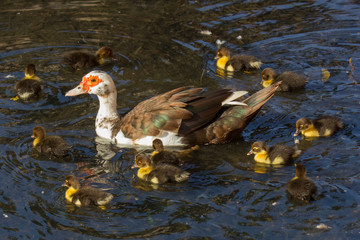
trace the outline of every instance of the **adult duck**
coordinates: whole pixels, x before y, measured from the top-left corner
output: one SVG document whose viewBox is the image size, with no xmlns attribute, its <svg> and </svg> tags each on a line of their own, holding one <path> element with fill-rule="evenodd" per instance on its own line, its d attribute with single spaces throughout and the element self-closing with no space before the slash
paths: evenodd
<svg viewBox="0 0 360 240">
<path fill-rule="evenodd" d="M 86 93 L 97 95 L 100 103 L 99 111 L 96 118 L 95 129 L 98 136 L 111 140 L 118 144 L 151 146 L 155 138 L 160 138 L 165 146 L 174 146 L 204 144 L 221 144 L 239 138 L 243 130 L 260 109 L 274 94 L 279 84 L 274 84 L 255 93 L 242 102 L 234 101 L 247 92 L 242 91 L 234 92 L 228 89 L 222 89 L 204 93 L 202 88 L 181 87 L 153 97 L 140 103 L 121 118 L 116 110 L 117 94 L 115 85 L 112 79 L 105 71 L 92 71 L 83 77 L 79 85 L 66 93 L 66 96 L 74 96 Z"/>
</svg>

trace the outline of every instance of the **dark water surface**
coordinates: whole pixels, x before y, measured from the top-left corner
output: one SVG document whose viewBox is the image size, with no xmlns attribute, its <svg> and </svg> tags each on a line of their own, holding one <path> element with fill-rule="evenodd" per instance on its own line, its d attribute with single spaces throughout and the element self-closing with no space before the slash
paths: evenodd
<svg viewBox="0 0 360 240">
<path fill-rule="evenodd" d="M 354 85 L 351 76 L 360 83 L 360 4 L 355 0 L 303 1 L 90 1 L 17 1 L 3 0 L 0 12 L 0 126 L 1 161 L 0 166 L 0 226 L 2 239 L 140 239 L 144 238 L 167 239 L 360 239 L 360 166 L 359 85 Z M 60 57 L 66 50 L 85 49 L 92 51 L 106 45 L 113 48 L 119 61 L 100 67 L 114 78 L 118 91 L 118 111 L 123 113 L 150 96 L 184 85 L 191 85 L 216 89 L 222 87 L 246 90 L 252 93 L 260 89 L 260 72 L 224 76 L 215 70 L 216 39 L 226 40 L 225 44 L 234 52 L 255 55 L 264 62 L 263 68 L 272 67 L 281 71 L 290 70 L 304 74 L 309 80 L 305 90 L 294 93 L 278 94 L 265 105 L 243 134 L 243 141 L 219 146 L 203 146 L 184 167 L 193 174 L 186 184 L 160 186 L 157 190 L 137 180 L 131 167 L 136 150 L 112 145 L 96 138 L 94 123 L 98 107 L 97 97 L 86 95 L 74 98 L 64 97 L 65 92 L 79 83 L 86 71 L 72 72 L 60 65 Z M 309 175 L 318 185 L 317 201 L 303 205 L 290 202 L 285 193 L 285 185 L 294 175 L 294 166 L 276 168 L 257 166 L 247 152 L 254 141 L 265 140 L 271 145 L 278 143 L 294 144 L 295 121 L 302 116 L 315 117 L 322 114 L 338 115 L 344 122 L 346 127 L 333 137 L 311 141 L 300 140 L 299 147 L 305 151 L 297 161 L 306 165 Z M 66 203 L 61 185 L 69 173 L 82 178 L 82 184 L 104 188 L 116 196 L 108 209 L 80 209 Z M 63 136 L 74 148 L 73 156 L 63 159 L 50 159 L 39 155 L 32 150 L 32 127 L 42 124 L 50 133 Z M 38 67 L 38 76 L 47 83 L 41 100 L 31 103 L 9 100 L 16 95 L 12 86 L 23 77 L 24 66 L 32 62 Z M 323 68 L 330 72 L 330 78 L 323 83 L 321 72 Z M 349 57 L 353 59 L 354 72 L 350 74 Z M 319 224 L 325 224 L 326 228 L 318 228 Z M 207 29 L 212 35 L 203 34 Z"/>
</svg>

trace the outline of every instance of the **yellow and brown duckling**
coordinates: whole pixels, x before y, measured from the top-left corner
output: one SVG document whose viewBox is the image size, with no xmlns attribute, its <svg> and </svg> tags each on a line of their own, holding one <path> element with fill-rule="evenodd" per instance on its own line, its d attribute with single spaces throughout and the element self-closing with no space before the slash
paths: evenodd
<svg viewBox="0 0 360 240">
<path fill-rule="evenodd" d="M 276 144 L 272 147 L 268 147 L 263 141 L 258 141 L 253 143 L 251 149 L 247 154 L 248 155 L 254 154 L 254 160 L 257 162 L 267 164 L 288 164 L 293 162 L 294 158 L 298 157 L 301 153 L 301 150 L 299 150 L 293 147 L 280 144 Z"/>
<path fill-rule="evenodd" d="M 96 67 L 103 65 L 105 63 L 106 59 L 115 60 L 113 50 L 109 47 L 105 46 L 98 49 L 95 55 L 87 51 L 83 50 L 75 50 L 64 54 L 62 58 L 62 62 L 70 66 L 74 69 L 77 70 L 85 68 L 89 68 Z"/>
<path fill-rule="evenodd" d="M 315 195 L 317 191 L 317 188 L 313 181 L 306 176 L 306 169 L 304 165 L 302 164 L 295 164 L 295 177 L 286 184 L 286 189 L 292 198 L 299 200 L 305 201 L 314 200 Z"/>
<path fill-rule="evenodd" d="M 301 133 L 303 137 L 326 137 L 330 136 L 334 134 L 343 127 L 343 124 L 341 120 L 336 117 L 330 116 L 320 116 L 314 120 L 304 117 L 297 120 L 296 125 L 296 131 L 293 136 L 297 136 Z"/>
<path fill-rule="evenodd" d="M 151 163 L 151 159 L 144 153 L 141 153 L 136 156 L 135 164 L 131 168 L 139 168 L 137 175 L 140 179 L 150 182 L 154 184 L 162 184 L 170 182 L 182 182 L 188 180 L 190 173 L 183 170 L 176 166 L 164 163 L 155 165 Z"/>
<path fill-rule="evenodd" d="M 62 137 L 54 135 L 48 136 L 47 137 L 46 132 L 44 128 L 40 126 L 37 126 L 33 128 L 33 133 L 32 138 L 34 138 L 33 145 L 34 148 L 39 152 L 43 154 L 48 154 L 53 155 L 57 157 L 63 157 L 67 155 L 71 147 Z"/>
<path fill-rule="evenodd" d="M 25 75 L 24 79 L 21 80 L 15 84 L 15 89 L 17 93 L 18 98 L 13 99 L 16 100 L 19 98 L 23 100 L 28 100 L 32 98 L 38 98 L 40 95 L 43 89 L 43 85 L 40 79 L 35 75 L 36 71 L 35 65 L 33 64 L 28 64 L 25 69 Z"/>
<path fill-rule="evenodd" d="M 156 165 L 164 163 L 178 166 L 182 165 L 182 161 L 179 158 L 178 154 L 174 152 L 170 151 L 164 149 L 163 143 L 160 139 L 156 138 L 158 139 L 154 139 L 152 143 L 154 150 L 152 154 L 151 161 L 152 159 L 152 164 Z"/>
<path fill-rule="evenodd" d="M 230 57 L 230 50 L 225 47 L 220 47 L 217 51 L 217 56 L 214 58 L 217 59 L 217 67 L 224 70 L 229 71 L 249 71 L 258 69 L 261 67 L 262 63 L 259 59 L 253 56 L 247 55 L 235 55 Z"/>
<path fill-rule="evenodd" d="M 65 194 L 65 198 L 70 202 L 74 204 L 79 207 L 97 206 L 103 209 L 105 205 L 106 205 L 113 199 L 113 195 L 105 192 L 99 189 L 94 188 L 90 187 L 81 187 L 79 182 L 77 178 L 73 175 L 69 175 L 65 177 L 65 182 L 63 186 L 69 187 L 68 188 Z"/>
<path fill-rule="evenodd" d="M 262 79 L 261 84 L 264 88 L 269 86 L 274 83 L 282 81 L 277 91 L 293 91 L 295 90 L 304 88 L 305 85 L 307 81 L 305 77 L 296 73 L 290 71 L 286 71 L 282 73 L 278 74 L 276 74 L 275 70 L 271 68 L 266 68 L 262 71 L 261 75 Z"/>
</svg>

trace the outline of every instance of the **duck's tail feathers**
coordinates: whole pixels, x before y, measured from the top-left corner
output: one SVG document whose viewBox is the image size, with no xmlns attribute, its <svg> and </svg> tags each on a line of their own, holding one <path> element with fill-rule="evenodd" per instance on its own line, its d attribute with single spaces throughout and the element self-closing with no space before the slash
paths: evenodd
<svg viewBox="0 0 360 240">
<path fill-rule="evenodd" d="M 175 175 L 175 181 L 177 182 L 181 182 L 185 181 L 189 179 L 190 173 L 185 171 L 184 171 L 180 174 Z"/>
<path fill-rule="evenodd" d="M 245 91 L 234 91 L 236 92 L 232 92 L 234 93 L 222 102 L 222 106 L 227 105 L 245 105 L 246 107 L 246 104 L 242 102 L 238 101 L 233 101 L 243 96 L 249 92 Z"/>
<path fill-rule="evenodd" d="M 253 68 L 260 69 L 260 68 L 262 64 L 262 62 L 260 61 L 253 61 L 255 62 L 250 62 L 250 66 Z"/>
</svg>

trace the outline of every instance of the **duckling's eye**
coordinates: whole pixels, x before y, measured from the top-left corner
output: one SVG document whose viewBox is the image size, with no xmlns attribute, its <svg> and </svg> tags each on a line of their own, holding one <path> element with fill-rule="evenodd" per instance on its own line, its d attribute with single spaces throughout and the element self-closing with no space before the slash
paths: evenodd
<svg viewBox="0 0 360 240">
<path fill-rule="evenodd" d="M 258 147 L 254 147 L 253 150 L 253 151 L 257 151 L 258 149 Z"/>
<path fill-rule="evenodd" d="M 303 125 L 302 124 L 298 127 L 303 128 Z"/>
</svg>

